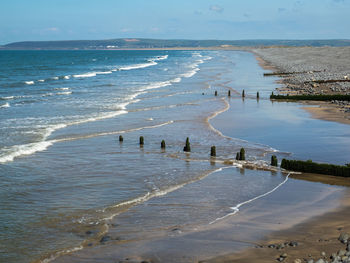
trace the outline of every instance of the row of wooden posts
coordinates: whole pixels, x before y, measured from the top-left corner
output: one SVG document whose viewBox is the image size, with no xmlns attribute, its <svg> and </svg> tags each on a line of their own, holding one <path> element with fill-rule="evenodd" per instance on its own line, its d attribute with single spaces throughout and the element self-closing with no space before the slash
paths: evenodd
<svg viewBox="0 0 350 263">
<path fill-rule="evenodd" d="M 246 160 L 245 155 L 245 149 L 243 148 L 241 148 L 239 152 L 237 152 L 236 156 L 236 160 Z M 189 137 L 187 137 L 186 140 L 185 145 L 183 149 L 184 152 L 191 152 L 191 148 L 189 140 Z M 271 164 L 272 166 L 276 166 L 278 165 L 278 161 L 276 156 L 274 155 L 272 155 L 271 160 Z M 211 146 L 210 154 L 212 157 L 216 157 L 216 146 Z M 142 136 L 140 136 L 139 141 L 139 145 L 142 146 L 144 145 L 144 137 Z M 162 140 L 161 143 L 161 149 L 165 149 L 166 147 L 166 145 L 165 140 Z M 119 142 L 123 142 L 124 139 L 122 135 L 120 135 L 119 138 Z"/>
<path fill-rule="evenodd" d="M 231 97 L 231 90 L 228 90 L 228 97 Z M 245 90 L 243 90 L 242 92 L 242 96 L 244 99 L 245 95 Z M 257 92 L 257 99 L 261 98 L 260 97 L 259 92 Z M 214 96 L 218 96 L 218 92 L 216 90 L 214 94 L 216 95 Z"/>
</svg>

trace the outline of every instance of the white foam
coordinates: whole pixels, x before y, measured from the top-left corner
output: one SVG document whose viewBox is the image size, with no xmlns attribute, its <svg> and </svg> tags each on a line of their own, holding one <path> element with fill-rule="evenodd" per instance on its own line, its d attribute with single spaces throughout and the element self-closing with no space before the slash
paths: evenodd
<svg viewBox="0 0 350 263">
<path fill-rule="evenodd" d="M 17 145 L 13 146 L 8 149 L 5 149 L 5 153 L 1 154 L 0 157 L 0 163 L 4 163 L 7 162 L 12 161 L 17 157 L 25 155 L 30 155 L 36 152 L 46 150 L 51 144 L 52 146 L 52 142 L 48 141 L 40 141 L 42 142 L 28 143 L 30 144 L 21 145 Z"/>
<path fill-rule="evenodd" d="M 14 96 L 7 96 L 3 97 L 0 97 L 0 100 L 11 100 L 15 98 Z"/>
<path fill-rule="evenodd" d="M 94 77 L 98 75 L 109 74 L 113 73 L 111 72 L 113 71 L 104 71 L 100 72 L 90 72 L 82 74 L 79 74 L 73 75 L 73 77 L 78 78 L 83 78 Z"/>
<path fill-rule="evenodd" d="M 176 83 L 182 82 L 180 81 L 183 80 L 179 77 L 176 78 L 172 80 L 171 81 L 171 82 Z"/>
<path fill-rule="evenodd" d="M 97 75 L 107 74 L 111 74 L 113 72 L 111 71 L 105 71 L 103 72 L 96 72 Z"/>
<path fill-rule="evenodd" d="M 53 80 L 58 80 L 60 78 L 56 76 L 57 77 L 52 77 Z"/>
<path fill-rule="evenodd" d="M 39 79 L 38 82 L 45 82 L 45 80 L 43 79 Z"/>
<path fill-rule="evenodd" d="M 68 95 L 72 94 L 72 91 L 64 91 L 66 92 L 61 92 L 55 93 L 58 95 Z"/>
<path fill-rule="evenodd" d="M 25 84 L 29 85 L 33 85 L 34 83 L 34 81 L 25 81 Z"/>
<path fill-rule="evenodd" d="M 230 213 L 229 213 L 222 217 L 218 218 L 208 224 L 213 224 L 219 221 L 235 214 L 239 212 L 239 208 L 244 205 L 252 202 L 256 200 L 266 196 L 272 193 L 278 189 L 287 182 L 289 177 L 291 173 L 290 174 L 289 172 L 284 181 L 277 185 L 276 187 L 269 191 L 261 195 L 257 196 L 253 198 L 238 204 L 235 206 L 229 208 L 234 211 Z"/>
<path fill-rule="evenodd" d="M 197 72 L 198 70 L 199 72 L 199 68 L 195 68 L 197 69 L 192 70 L 181 75 L 181 76 L 186 78 L 190 78 L 196 74 Z"/>
<path fill-rule="evenodd" d="M 80 78 L 95 77 L 96 75 L 96 73 L 94 72 L 89 72 L 91 73 L 79 74 L 74 75 L 72 76 L 76 78 Z"/>
<path fill-rule="evenodd" d="M 149 63 L 137 64 L 132 65 L 128 66 L 120 67 L 119 70 L 124 71 L 138 69 L 145 68 L 159 64 L 153 60 L 152 59 Z"/>
<path fill-rule="evenodd" d="M 158 60 L 164 60 L 168 58 L 168 55 L 163 55 L 165 56 L 160 56 L 155 59 L 156 60 L 160 61 Z"/>
<path fill-rule="evenodd" d="M 64 79 L 70 79 L 70 77 L 71 76 L 68 75 L 64 76 Z"/>
<path fill-rule="evenodd" d="M 69 90 L 71 88 L 65 87 L 61 88 L 55 88 L 55 90 Z"/>
<path fill-rule="evenodd" d="M 10 106 L 10 104 L 8 103 L 4 103 L 6 104 L 0 105 L 0 108 L 9 108 Z"/>
<path fill-rule="evenodd" d="M 42 263 L 48 263 L 58 258 L 59 256 L 67 254 L 78 251 L 83 249 L 83 246 L 81 245 L 70 249 L 66 249 L 59 252 L 57 252 L 53 254 L 47 258 L 40 261 Z"/>
</svg>

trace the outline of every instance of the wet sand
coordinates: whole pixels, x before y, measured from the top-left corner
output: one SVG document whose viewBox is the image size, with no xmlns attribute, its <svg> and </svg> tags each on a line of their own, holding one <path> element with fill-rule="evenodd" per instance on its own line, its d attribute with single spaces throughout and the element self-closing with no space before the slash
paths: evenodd
<svg viewBox="0 0 350 263">
<path fill-rule="evenodd" d="M 349 234 L 350 230 L 350 201 L 348 195 L 343 200 L 341 207 L 331 212 L 313 218 L 297 225 L 289 229 L 276 232 L 268 236 L 261 241 L 257 247 L 248 249 L 243 252 L 205 260 L 202 262 L 239 262 L 241 263 L 256 262 L 262 263 L 275 261 L 284 253 L 288 254 L 287 259 L 283 262 L 294 262 L 294 260 L 299 259 L 303 262 L 312 259 L 316 261 L 321 258 L 329 259 L 332 253 L 347 248 L 344 244 L 340 243 L 338 239 L 339 235 L 344 232 Z M 349 186 L 349 180 L 322 176 L 320 175 L 302 175 L 298 178 L 306 178 L 317 181 L 318 180 L 332 184 L 343 184 Z M 296 242 L 299 244 L 295 247 L 287 246 L 282 249 L 271 248 L 268 246 L 281 244 L 287 242 Z M 326 256 L 324 258 L 320 253 L 325 252 Z"/>
<path fill-rule="evenodd" d="M 194 227 L 190 226 L 183 228 L 175 226 L 168 229 L 159 229 L 158 236 L 148 239 L 122 240 L 107 242 L 103 245 L 84 249 L 75 253 L 58 258 L 55 262 L 138 262 L 208 262 L 224 262 L 236 257 L 248 258 L 246 262 L 265 262 L 263 261 L 249 261 L 249 251 L 264 251 L 253 247 L 265 244 L 266 236 L 276 231 L 288 229 L 297 223 L 306 220 L 313 216 L 317 216 L 325 213 L 332 207 L 336 210 L 339 206 L 339 198 L 348 197 L 349 193 L 346 189 L 340 186 L 332 186 L 324 184 L 307 182 L 303 180 L 290 178 L 287 184 L 269 195 L 241 207 L 239 213 L 213 223 Z M 205 191 L 213 187 L 220 190 L 215 183 L 219 180 L 226 185 L 233 178 L 231 173 L 221 174 L 219 173 L 165 196 L 159 201 L 162 205 L 174 202 L 178 203 L 182 196 L 186 198 L 196 187 Z M 157 205 L 158 200 L 154 200 L 143 206 L 148 207 Z M 115 226 L 115 230 L 111 229 L 110 236 L 115 240 L 115 232 L 119 226 Z M 245 174 L 240 176 L 247 176 L 254 171 L 245 170 Z M 274 237 L 274 242 L 283 237 Z M 271 262 L 271 258 L 266 256 L 267 262 Z M 230 251 L 235 251 L 236 254 L 230 255 Z M 261 176 L 270 176 L 261 172 Z M 287 240 L 293 237 L 286 236 Z M 236 253 L 242 250 L 242 254 Z"/>
</svg>

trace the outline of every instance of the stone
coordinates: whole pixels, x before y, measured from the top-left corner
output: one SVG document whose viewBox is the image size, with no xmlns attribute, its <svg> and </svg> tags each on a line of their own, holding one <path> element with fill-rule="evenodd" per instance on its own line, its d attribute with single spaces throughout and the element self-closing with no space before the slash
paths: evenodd
<svg viewBox="0 0 350 263">
<path fill-rule="evenodd" d="M 316 263 L 327 263 L 322 259 L 320 259 L 315 262 Z"/>
<path fill-rule="evenodd" d="M 104 243 L 111 240 L 111 237 L 109 236 L 104 236 L 100 239 L 100 243 Z"/>
<path fill-rule="evenodd" d="M 280 262 L 284 261 L 284 258 L 283 257 L 279 257 L 277 260 Z"/>
<path fill-rule="evenodd" d="M 311 259 L 306 262 L 308 263 L 314 263 L 314 261 L 315 260 Z"/>
<path fill-rule="evenodd" d="M 346 250 L 339 250 L 337 254 L 338 254 L 338 256 L 342 257 L 343 255 L 344 257 L 347 252 Z"/>
<path fill-rule="evenodd" d="M 297 247 L 298 246 L 298 242 L 291 241 L 289 244 L 289 246 L 293 247 Z"/>
<path fill-rule="evenodd" d="M 273 248 L 277 247 L 273 244 L 271 244 L 267 246 L 269 247 L 267 248 Z"/>
<path fill-rule="evenodd" d="M 287 258 L 288 255 L 285 253 L 284 252 L 281 256 L 281 257 L 286 258 Z"/>
<path fill-rule="evenodd" d="M 323 252 L 321 252 L 321 256 L 324 257 L 326 256 L 326 254 L 323 250 Z"/>
<path fill-rule="evenodd" d="M 347 243 L 347 242 L 349 238 L 349 234 L 345 233 L 341 233 L 338 239 L 340 241 L 343 243 Z"/>
<path fill-rule="evenodd" d="M 350 242 L 347 246 L 346 250 L 349 251 L 350 251 Z"/>
<path fill-rule="evenodd" d="M 295 258 L 294 263 L 302 263 L 302 260 L 300 259 L 296 259 Z"/>
</svg>

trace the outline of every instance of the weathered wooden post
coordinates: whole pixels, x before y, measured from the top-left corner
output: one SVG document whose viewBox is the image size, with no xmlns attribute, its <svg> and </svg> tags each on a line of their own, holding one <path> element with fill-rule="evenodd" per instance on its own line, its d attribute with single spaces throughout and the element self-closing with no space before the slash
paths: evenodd
<svg viewBox="0 0 350 263">
<path fill-rule="evenodd" d="M 231 90 L 229 90 L 228 93 L 228 97 L 231 97 Z"/>
<path fill-rule="evenodd" d="M 143 146 L 144 144 L 144 137 L 142 136 L 140 136 L 139 142 L 140 146 Z"/>
<path fill-rule="evenodd" d="M 236 154 L 236 160 L 240 160 L 240 155 L 238 151 Z"/>
<path fill-rule="evenodd" d="M 276 166 L 277 168 L 278 162 L 277 157 L 274 155 L 272 155 L 271 158 L 271 166 Z"/>
<path fill-rule="evenodd" d="M 163 139 L 161 142 L 161 149 L 165 149 L 166 147 L 165 141 Z"/>
<path fill-rule="evenodd" d="M 243 90 L 242 95 L 243 99 L 245 96 L 245 90 Z"/>
<path fill-rule="evenodd" d="M 259 95 L 259 92 L 257 92 L 257 97 L 258 101 L 260 97 Z"/>
<path fill-rule="evenodd" d="M 186 143 L 184 149 L 182 149 L 186 152 L 190 152 L 191 150 L 189 139 L 187 136 L 186 141 Z"/>
<path fill-rule="evenodd" d="M 217 90 L 216 92 L 215 90 L 215 96 L 219 95 L 218 94 Z"/>
<path fill-rule="evenodd" d="M 212 157 L 216 157 L 216 148 L 217 147 L 213 146 L 211 148 L 211 153 L 210 154 Z"/>
<path fill-rule="evenodd" d="M 119 137 L 119 142 L 123 142 L 123 136 L 121 134 Z"/>
<path fill-rule="evenodd" d="M 240 160 L 245 160 L 245 149 L 243 148 L 240 149 L 240 155 L 239 153 L 240 157 Z"/>
</svg>

